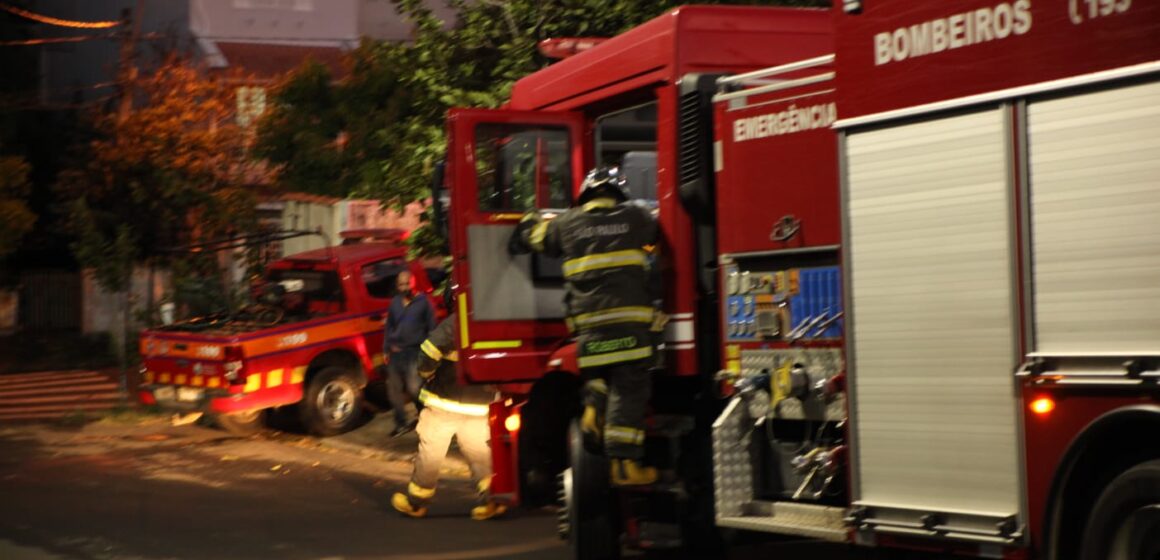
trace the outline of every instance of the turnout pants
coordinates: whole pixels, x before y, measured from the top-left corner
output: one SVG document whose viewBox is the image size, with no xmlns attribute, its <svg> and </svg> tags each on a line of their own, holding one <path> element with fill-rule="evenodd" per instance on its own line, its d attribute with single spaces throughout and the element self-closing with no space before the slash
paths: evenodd
<svg viewBox="0 0 1160 560">
<path fill-rule="evenodd" d="M 602 367 L 581 369 L 585 381 L 585 405 L 595 406 L 598 416 L 604 418 L 603 440 L 606 454 L 612 458 L 640 460 L 644 454 L 643 442 L 645 437 L 644 422 L 646 408 L 651 392 L 651 382 L 646 359 L 632 362 L 620 363 Z"/>
<path fill-rule="evenodd" d="M 481 416 L 464 414 L 427 406 L 420 413 L 416 431 L 419 437 L 418 452 L 414 461 L 414 471 L 407 491 L 417 507 L 433 499 L 437 485 L 440 470 L 453 436 L 457 439 L 460 449 L 468 460 L 473 480 L 482 500 L 490 487 L 491 475 L 490 430 L 486 415 Z"/>
</svg>

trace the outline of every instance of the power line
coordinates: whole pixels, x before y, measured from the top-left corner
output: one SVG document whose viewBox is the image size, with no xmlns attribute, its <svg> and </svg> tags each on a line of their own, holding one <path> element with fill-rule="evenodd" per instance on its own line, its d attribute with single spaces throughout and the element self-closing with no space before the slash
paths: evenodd
<svg viewBox="0 0 1160 560">
<path fill-rule="evenodd" d="M 87 21 L 67 20 L 39 14 L 17 7 L 5 4 L 0 4 L 0 9 L 21 17 L 41 23 L 56 26 L 83 29 L 105 29 L 120 26 L 122 21 Z"/>
<path fill-rule="evenodd" d="M 32 46 L 49 44 L 72 43 L 80 42 L 98 39 L 107 39 L 116 37 L 112 34 L 103 34 L 99 35 L 71 37 L 30 39 L 22 40 L 0 41 L 0 46 Z"/>
</svg>

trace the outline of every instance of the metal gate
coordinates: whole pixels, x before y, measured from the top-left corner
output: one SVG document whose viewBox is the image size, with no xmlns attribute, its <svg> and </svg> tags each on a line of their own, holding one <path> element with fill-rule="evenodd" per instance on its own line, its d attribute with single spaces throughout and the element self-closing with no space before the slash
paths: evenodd
<svg viewBox="0 0 1160 560">
<path fill-rule="evenodd" d="M 22 330 L 79 330 L 81 326 L 81 280 L 79 272 L 62 270 L 35 270 L 21 272 L 19 325 Z"/>
</svg>

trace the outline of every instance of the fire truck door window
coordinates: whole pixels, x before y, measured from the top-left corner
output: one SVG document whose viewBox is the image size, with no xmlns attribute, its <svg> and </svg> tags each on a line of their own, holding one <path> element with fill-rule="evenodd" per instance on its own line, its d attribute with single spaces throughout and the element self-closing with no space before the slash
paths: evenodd
<svg viewBox="0 0 1160 560">
<path fill-rule="evenodd" d="M 477 126 L 475 132 L 475 155 L 479 208 L 486 212 L 521 212 L 536 208 L 568 208 L 571 204 L 572 180 L 568 130 L 563 127 L 486 123 Z"/>
<path fill-rule="evenodd" d="M 596 149 L 599 165 L 606 166 L 614 165 L 620 166 L 627 179 L 626 191 L 630 198 L 644 202 L 652 207 L 656 205 L 656 145 L 657 105 L 656 101 L 606 114 L 596 120 Z"/>
<path fill-rule="evenodd" d="M 406 261 L 402 258 L 392 258 L 364 265 L 361 270 L 361 276 L 367 292 L 370 297 L 378 299 L 388 299 L 394 296 L 396 292 L 396 279 L 399 273 L 408 269 Z"/>
</svg>

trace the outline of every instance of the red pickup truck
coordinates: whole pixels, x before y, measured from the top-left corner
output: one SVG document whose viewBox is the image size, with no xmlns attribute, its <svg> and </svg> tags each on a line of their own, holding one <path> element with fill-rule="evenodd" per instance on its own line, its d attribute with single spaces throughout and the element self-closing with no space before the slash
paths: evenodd
<svg viewBox="0 0 1160 560">
<path fill-rule="evenodd" d="M 442 270 L 424 268 L 420 262 L 406 260 L 406 247 L 400 243 L 374 241 L 319 249 L 292 255 L 270 264 L 261 287 L 264 303 L 227 317 L 192 320 L 142 331 L 139 342 L 142 364 L 139 401 L 169 410 L 207 413 L 224 429 L 236 433 L 250 433 L 262 427 L 266 410 L 294 404 L 305 428 L 316 435 L 333 435 L 353 429 L 362 417 L 366 386 L 377 380 L 383 363 L 383 321 L 395 290 L 396 277 L 401 271 L 411 270 L 417 291 L 430 293 Z"/>
</svg>

